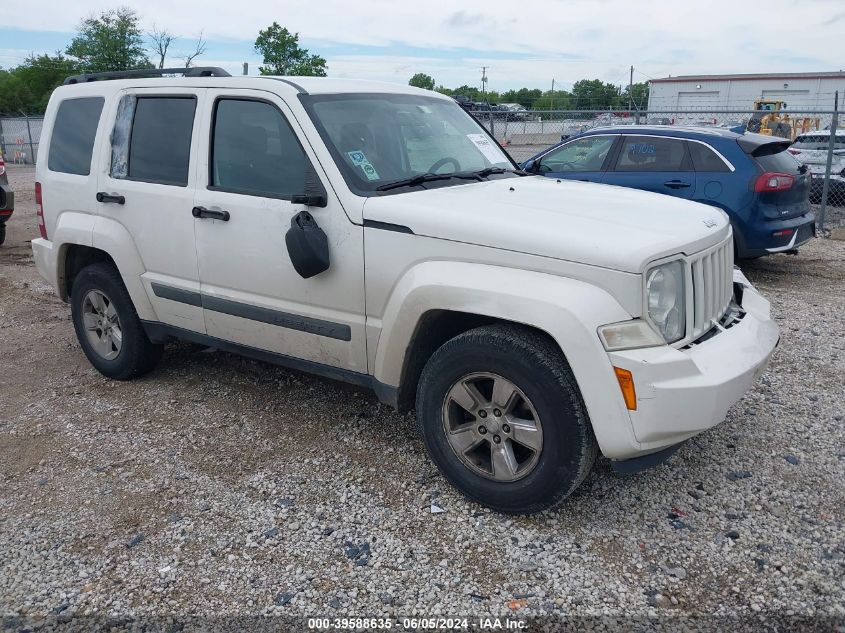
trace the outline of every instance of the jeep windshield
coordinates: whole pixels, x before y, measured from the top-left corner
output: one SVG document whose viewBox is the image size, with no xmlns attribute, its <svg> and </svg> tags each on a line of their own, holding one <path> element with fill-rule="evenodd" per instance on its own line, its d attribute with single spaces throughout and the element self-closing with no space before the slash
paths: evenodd
<svg viewBox="0 0 845 633">
<path fill-rule="evenodd" d="M 514 177 L 517 167 L 480 124 L 453 100 L 409 94 L 365 94 L 302 95 L 302 101 L 350 189 L 360 195 L 369 196 L 472 183 L 483 179 Z"/>
</svg>

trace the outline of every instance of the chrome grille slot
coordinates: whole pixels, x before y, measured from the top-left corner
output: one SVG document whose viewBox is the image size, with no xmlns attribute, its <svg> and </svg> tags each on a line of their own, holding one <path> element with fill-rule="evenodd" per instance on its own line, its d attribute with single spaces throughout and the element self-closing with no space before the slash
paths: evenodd
<svg viewBox="0 0 845 633">
<path fill-rule="evenodd" d="M 695 340 L 718 323 L 726 311 L 732 295 L 733 259 L 732 242 L 730 238 L 720 244 L 690 258 L 693 289 L 693 309 L 692 332 L 688 332 L 687 340 Z"/>
</svg>

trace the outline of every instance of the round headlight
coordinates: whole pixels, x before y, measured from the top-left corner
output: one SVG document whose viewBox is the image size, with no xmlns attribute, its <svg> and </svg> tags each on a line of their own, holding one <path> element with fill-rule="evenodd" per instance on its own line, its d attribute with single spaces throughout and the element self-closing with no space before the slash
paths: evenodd
<svg viewBox="0 0 845 633">
<path fill-rule="evenodd" d="M 683 262 L 678 261 L 652 268 L 646 275 L 646 290 L 648 305 L 648 313 L 651 320 L 657 327 L 667 343 L 671 343 L 683 338 L 685 330 L 684 271 Z"/>
</svg>

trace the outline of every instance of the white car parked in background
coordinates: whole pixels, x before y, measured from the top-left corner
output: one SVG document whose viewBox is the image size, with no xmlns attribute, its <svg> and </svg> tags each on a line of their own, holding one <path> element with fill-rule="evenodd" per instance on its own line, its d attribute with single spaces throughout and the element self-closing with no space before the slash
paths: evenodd
<svg viewBox="0 0 845 633">
<path fill-rule="evenodd" d="M 637 470 L 665 459 L 682 441 L 719 423 L 763 371 L 779 337 L 767 303 L 733 265 L 732 236 L 727 216 L 715 208 L 631 189 L 529 176 L 521 172 L 484 129 L 451 98 L 407 86 L 329 78 L 231 77 L 218 69 L 190 69 L 190 77 L 114 79 L 114 74 L 72 77 L 52 95 L 45 118 L 36 189 L 41 238 L 32 241 L 36 267 L 70 306 L 80 345 L 92 364 L 106 376 L 126 380 L 153 370 L 168 339 L 185 339 L 372 388 L 380 399 L 402 409 L 415 407 L 427 450 L 447 479 L 470 497 L 504 512 L 533 512 L 559 502 L 580 485 L 600 450 L 621 471 Z"/>
<path fill-rule="evenodd" d="M 810 194 L 810 198 L 813 203 L 818 203 L 821 198 L 826 173 L 830 138 L 830 130 L 820 130 L 798 135 L 788 150 L 802 163 L 805 164 L 813 175 Z M 829 183 L 829 203 L 836 205 L 845 205 L 845 131 L 838 130 L 835 136 Z"/>
</svg>

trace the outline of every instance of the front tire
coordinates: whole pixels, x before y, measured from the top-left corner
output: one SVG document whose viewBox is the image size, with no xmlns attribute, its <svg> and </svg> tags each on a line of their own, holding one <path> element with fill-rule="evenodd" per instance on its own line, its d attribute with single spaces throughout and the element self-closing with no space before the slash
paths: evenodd
<svg viewBox="0 0 845 633">
<path fill-rule="evenodd" d="M 96 263 L 83 268 L 72 282 L 71 305 L 74 328 L 83 351 L 90 362 L 103 375 L 116 380 L 128 380 L 149 372 L 155 367 L 161 357 L 163 346 L 154 344 L 146 336 L 129 294 L 117 270 L 109 263 Z"/>
<path fill-rule="evenodd" d="M 577 488 L 590 471 L 598 451 L 587 413 L 573 374 L 559 349 L 546 335 L 526 327 L 493 325 L 472 329 L 448 341 L 434 353 L 425 366 L 418 387 L 416 404 L 418 419 L 429 454 L 444 476 L 467 497 L 502 512 L 521 514 L 536 512 L 557 505 Z"/>
<path fill-rule="evenodd" d="M 5 242 L 6 236 L 6 227 L 5 223 L 0 223 L 0 245 L 1 245 Z"/>
</svg>

